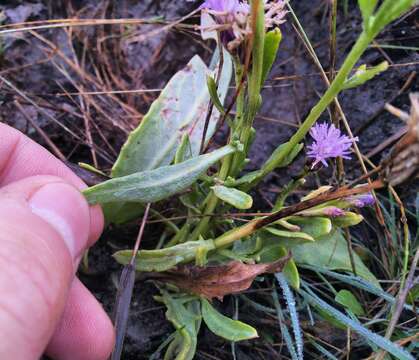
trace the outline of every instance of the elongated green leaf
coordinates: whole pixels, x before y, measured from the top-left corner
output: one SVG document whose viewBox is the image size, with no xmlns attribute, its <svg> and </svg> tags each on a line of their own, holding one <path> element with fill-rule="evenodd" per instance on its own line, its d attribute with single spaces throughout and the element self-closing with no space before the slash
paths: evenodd
<svg viewBox="0 0 419 360">
<path fill-rule="evenodd" d="M 263 84 L 266 80 L 272 67 L 277 55 L 279 45 L 282 39 L 282 34 L 279 28 L 275 28 L 274 30 L 267 32 L 265 38 L 264 55 L 263 60 L 262 83 Z"/>
<path fill-rule="evenodd" d="M 137 254 L 135 261 L 136 270 L 147 272 L 162 272 L 170 269 L 183 262 L 191 261 L 196 257 L 198 253 L 207 252 L 216 249 L 212 240 L 200 240 L 198 241 L 191 241 L 179 244 L 174 246 L 156 250 L 140 250 Z M 132 250 L 117 251 L 113 256 L 118 262 L 124 265 L 128 264 L 132 255 Z"/>
<path fill-rule="evenodd" d="M 292 251 L 293 257 L 298 264 L 305 264 L 332 270 L 342 270 L 352 272 L 352 267 L 346 241 L 340 230 L 335 230 L 330 234 L 319 238 L 314 242 L 300 244 L 294 245 L 290 244 L 286 247 Z M 376 278 L 368 269 L 356 253 L 353 253 L 357 275 L 363 278 L 376 286 L 376 287 L 381 288 Z"/>
<path fill-rule="evenodd" d="M 174 161 L 175 165 L 185 161 L 190 159 L 193 157 L 191 145 L 189 138 L 189 134 L 185 133 L 182 138 L 179 146 L 176 152 Z"/>
<path fill-rule="evenodd" d="M 332 271 L 327 270 L 323 268 L 311 266 L 303 266 L 308 269 L 319 272 L 343 282 L 380 297 L 382 298 L 392 305 L 396 303 L 396 298 L 384 291 L 380 288 L 376 287 L 376 285 L 370 283 L 364 279 L 353 275 L 346 275 L 342 274 Z M 407 310 L 414 311 L 413 307 L 405 304 L 403 308 Z"/>
<path fill-rule="evenodd" d="M 300 291 L 300 294 L 304 296 L 312 305 L 317 306 L 324 310 L 328 314 L 337 320 L 361 335 L 364 338 L 378 347 L 387 351 L 391 354 L 395 356 L 396 359 L 405 360 L 413 360 L 414 358 L 411 354 L 398 345 L 383 337 L 371 331 L 356 321 L 343 314 L 339 311 L 318 297 L 303 291 Z"/>
<path fill-rule="evenodd" d="M 343 89 L 349 89 L 357 87 L 365 83 L 381 73 L 387 70 L 389 65 L 386 60 L 378 65 L 367 69 L 366 64 L 362 65 L 358 68 L 353 76 L 346 80 L 343 86 Z"/>
<path fill-rule="evenodd" d="M 304 146 L 301 142 L 295 146 L 285 158 L 283 161 L 277 161 L 282 157 L 282 153 L 286 147 L 288 143 L 284 143 L 279 146 L 272 154 L 263 166 L 262 169 L 265 175 L 266 174 L 272 171 L 276 168 L 282 168 L 291 164 L 300 152 Z"/>
<path fill-rule="evenodd" d="M 210 330 L 217 335 L 230 341 L 239 341 L 246 340 L 258 337 L 257 331 L 252 327 L 240 321 L 233 320 L 221 314 L 216 310 L 213 307 L 208 300 L 202 298 L 201 301 L 202 316 L 204 321 Z"/>
<path fill-rule="evenodd" d="M 357 299 L 350 291 L 346 290 L 340 290 L 336 296 L 335 297 L 335 301 L 343 306 L 347 308 L 351 311 L 356 315 L 361 316 L 365 314 L 365 313 L 361 305 L 358 301 Z"/>
<path fill-rule="evenodd" d="M 166 353 L 165 359 L 170 360 L 191 360 L 194 358 L 197 344 L 197 334 L 200 328 L 196 326 L 199 322 L 200 314 L 192 312 L 190 308 L 185 306 L 184 299 L 171 297 L 168 292 L 162 290 L 162 299 L 167 308 L 166 314 L 166 318 L 171 322 L 178 332 Z"/>
<path fill-rule="evenodd" d="M 304 346 L 303 337 L 297 310 L 295 298 L 293 294 L 283 273 L 275 273 L 275 277 L 280 285 L 288 308 L 295 339 L 296 347 L 298 356 L 300 360 L 303 360 L 303 352 Z"/>
<path fill-rule="evenodd" d="M 279 156 L 283 156 L 281 154 L 282 150 L 286 147 L 287 143 L 284 143 L 279 146 L 271 155 L 265 163 L 260 170 L 253 171 L 234 181 L 231 185 L 243 185 L 243 188 L 247 190 L 252 187 L 264 178 L 264 177 L 277 168 L 282 168 L 289 165 L 295 158 L 299 153 L 303 147 L 303 144 L 297 144 L 283 161 L 279 162 L 277 160 Z"/>
<path fill-rule="evenodd" d="M 199 56 L 195 56 L 184 69 L 177 73 L 168 83 L 158 98 L 152 105 L 149 111 L 142 120 L 138 128 L 131 133 L 120 154 L 112 170 L 112 177 L 126 176 L 140 171 L 151 170 L 171 163 L 184 133 L 188 133 L 191 143 L 192 153 L 195 157 L 198 154 L 208 105 L 210 97 L 206 83 L 207 75 L 212 74 Z M 231 59 L 227 53 L 225 57 L 218 91 L 222 102 L 227 92 L 231 77 L 232 69 Z M 214 110 L 207 133 L 207 141 L 213 134 L 216 122 L 219 117 L 219 112 Z"/>
<path fill-rule="evenodd" d="M 233 153 L 236 149 L 234 146 L 228 145 L 211 153 L 199 156 L 176 165 L 166 166 L 153 170 L 140 172 L 130 175 L 112 179 L 87 189 L 83 192 L 90 204 L 105 203 L 121 201 L 145 203 L 154 202 L 167 198 L 186 189 L 190 186 L 213 164 L 226 155 Z"/>
<path fill-rule="evenodd" d="M 233 188 L 229 188 L 221 185 L 216 185 L 211 188 L 216 196 L 220 199 L 233 206 L 238 209 L 250 209 L 253 204 L 253 200 L 251 196 L 239 190 Z"/>
<path fill-rule="evenodd" d="M 398 18 L 405 13 L 418 2 L 415 0 L 384 0 L 382 4 L 377 11 L 372 21 L 370 21 L 369 27 L 370 31 L 377 32 L 382 30 L 385 26 Z"/>
<path fill-rule="evenodd" d="M 303 232 L 298 232 L 282 230 L 272 227 L 266 227 L 263 229 L 274 235 L 281 238 L 292 239 L 290 240 L 297 239 L 312 242 L 314 241 L 314 238 L 308 234 L 307 234 Z"/>
<path fill-rule="evenodd" d="M 224 115 L 225 111 L 217 91 L 217 86 L 215 81 L 213 77 L 208 75 L 207 80 L 207 84 L 210 96 L 212 101 L 214 105 L 220 113 Z"/>
</svg>

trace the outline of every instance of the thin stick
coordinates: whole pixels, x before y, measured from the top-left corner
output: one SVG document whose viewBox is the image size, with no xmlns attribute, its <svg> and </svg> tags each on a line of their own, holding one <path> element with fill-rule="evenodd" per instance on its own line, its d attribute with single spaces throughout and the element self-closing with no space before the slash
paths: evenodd
<svg viewBox="0 0 419 360">
<path fill-rule="evenodd" d="M 140 227 L 130 262 L 124 268 L 121 274 L 118 289 L 115 306 L 114 317 L 115 329 L 116 337 L 115 346 L 111 356 L 111 360 L 119 360 L 121 357 L 127 326 L 130 305 L 132 297 L 135 280 L 135 268 L 134 261 L 139 249 L 151 203 L 148 203 L 145 210 Z"/>
<path fill-rule="evenodd" d="M 146 221 L 147 223 L 148 213 L 149 213 L 151 204 L 149 202 L 146 206 L 146 207 L 143 218 L 141 224 L 138 236 L 136 241 L 135 246 L 133 250 L 132 257 L 130 263 L 133 264 L 134 264 L 135 259 L 138 252 L 141 241 L 145 227 Z"/>
<path fill-rule="evenodd" d="M 398 298 L 397 304 L 394 312 L 386 331 L 385 338 L 390 339 L 393 332 L 396 326 L 402 312 L 404 304 L 406 300 L 408 294 L 415 282 L 414 277 L 417 267 L 419 260 L 419 249 L 418 249 L 411 264 L 411 268 L 408 275 L 405 286 L 401 292 Z M 375 359 L 378 360 L 382 360 L 385 356 L 387 351 L 381 351 Z"/>
</svg>

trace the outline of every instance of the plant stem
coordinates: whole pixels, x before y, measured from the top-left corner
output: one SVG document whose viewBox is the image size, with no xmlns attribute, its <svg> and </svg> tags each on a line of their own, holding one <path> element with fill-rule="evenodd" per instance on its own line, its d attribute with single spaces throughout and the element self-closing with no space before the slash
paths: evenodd
<svg viewBox="0 0 419 360">
<path fill-rule="evenodd" d="M 279 164 L 283 162 L 297 144 L 302 141 L 311 128 L 335 98 L 340 92 L 351 71 L 370 43 L 374 36 L 363 31 L 347 57 L 331 85 L 316 105 L 311 111 L 303 123 L 296 132 L 290 139 L 275 159 L 275 163 Z M 257 179 L 251 186 L 255 186 L 262 179 Z"/>
<path fill-rule="evenodd" d="M 223 248 L 228 246 L 235 241 L 250 235 L 262 228 L 274 222 L 289 216 L 294 215 L 308 209 L 321 204 L 325 202 L 371 191 L 373 189 L 381 188 L 385 185 L 379 180 L 371 184 L 358 187 L 351 189 L 345 187 L 332 192 L 327 192 L 317 196 L 317 197 L 307 200 L 277 211 L 266 217 L 255 219 L 240 227 L 231 230 L 225 233 L 214 240 L 214 244 L 216 248 Z"/>
<path fill-rule="evenodd" d="M 236 89 L 240 92 L 237 100 L 236 123 L 238 134 L 233 134 L 230 138 L 230 142 L 236 140 L 236 135 L 244 146 L 244 152 L 227 156 L 223 159 L 220 171 L 218 176 L 220 180 L 225 180 L 231 174 L 233 174 L 240 169 L 242 163 L 247 153 L 253 120 L 260 105 L 260 93 L 263 69 L 263 58 L 265 30 L 264 15 L 264 2 L 261 0 L 253 0 L 251 5 L 252 27 L 252 71 L 249 78 L 248 95 L 249 99 L 246 113 L 244 110 L 244 92 L 240 90 L 244 74 L 243 67 L 238 60 L 235 62 L 236 74 Z M 192 233 L 191 238 L 196 240 L 201 235 L 205 237 L 211 217 L 209 216 L 204 216 Z M 213 213 L 217 206 L 219 201 L 215 194 L 211 191 L 207 197 L 205 209 L 203 214 L 208 215 Z"/>
<path fill-rule="evenodd" d="M 200 235 L 205 236 L 206 232 L 207 232 L 209 223 L 212 217 L 209 216 L 204 216 L 200 221 L 194 230 L 191 235 L 191 240 L 197 240 Z M 213 191 L 211 190 L 207 197 L 206 206 L 203 214 L 208 215 L 213 214 L 215 209 L 218 204 L 219 199 L 215 195 Z M 225 181 L 229 171 L 232 158 L 232 155 L 228 155 L 223 159 L 218 178 Z"/>
<path fill-rule="evenodd" d="M 248 94 L 248 104 L 243 121 L 238 130 L 240 142 L 244 145 L 244 153 L 236 153 L 233 157 L 232 169 L 231 173 L 234 177 L 240 169 L 247 154 L 250 143 L 252 125 L 257 112 L 260 106 L 261 101 L 260 90 L 261 92 L 263 69 L 264 54 L 265 32 L 265 25 L 264 2 L 261 0 L 254 0 L 251 2 L 252 32 L 252 70 L 249 75 Z"/>
</svg>

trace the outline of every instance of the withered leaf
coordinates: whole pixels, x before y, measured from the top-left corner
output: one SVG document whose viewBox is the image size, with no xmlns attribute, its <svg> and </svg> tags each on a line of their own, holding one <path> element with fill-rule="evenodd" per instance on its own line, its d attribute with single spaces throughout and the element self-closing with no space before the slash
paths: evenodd
<svg viewBox="0 0 419 360">
<path fill-rule="evenodd" d="M 383 161 L 381 165 L 384 170 L 384 176 L 387 182 L 392 186 L 396 186 L 409 180 L 419 176 L 419 93 L 409 95 L 412 103 L 410 116 L 407 121 L 408 129 L 407 133 L 399 141 L 394 147 L 389 157 Z"/>
<path fill-rule="evenodd" d="M 186 265 L 178 266 L 175 270 L 161 274 L 158 278 L 176 285 L 181 289 L 194 294 L 202 296 L 208 299 L 217 298 L 222 300 L 225 295 L 237 293 L 241 292 L 249 288 L 256 276 L 265 273 L 271 273 L 280 272 L 291 257 L 289 253 L 288 255 L 272 263 L 258 264 L 245 264 L 239 261 L 233 261 L 226 264 L 202 267 L 191 265 Z"/>
</svg>

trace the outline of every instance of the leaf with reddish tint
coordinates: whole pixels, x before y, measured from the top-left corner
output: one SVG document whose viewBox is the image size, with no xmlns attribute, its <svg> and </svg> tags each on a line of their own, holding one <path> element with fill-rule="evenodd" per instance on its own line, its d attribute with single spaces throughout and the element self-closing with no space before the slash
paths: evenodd
<svg viewBox="0 0 419 360">
<path fill-rule="evenodd" d="M 256 276 L 266 273 L 273 273 L 281 271 L 290 258 L 289 254 L 273 263 L 261 264 L 245 264 L 239 261 L 233 261 L 227 264 L 202 267 L 198 267 L 194 265 L 186 265 L 178 266 L 176 270 L 162 274 L 162 280 L 175 284 L 176 286 L 185 291 L 202 296 L 208 299 L 217 298 L 221 300 L 226 295 L 241 292 L 248 289 L 251 285 Z"/>
</svg>

